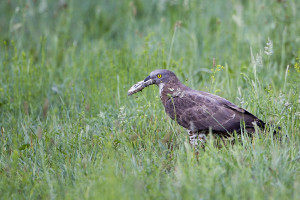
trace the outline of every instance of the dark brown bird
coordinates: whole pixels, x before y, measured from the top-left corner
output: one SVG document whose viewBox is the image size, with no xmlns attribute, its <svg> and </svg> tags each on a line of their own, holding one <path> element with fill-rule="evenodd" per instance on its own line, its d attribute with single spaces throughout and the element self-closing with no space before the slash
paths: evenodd
<svg viewBox="0 0 300 200">
<path fill-rule="evenodd" d="M 257 117 L 246 110 L 237 106 L 224 98 L 206 92 L 194 90 L 181 83 L 174 73 L 168 70 L 159 69 L 151 72 L 149 76 L 144 81 L 148 87 L 148 85 L 155 84 L 159 87 L 160 97 L 163 105 L 167 114 L 180 125 L 188 130 L 190 138 L 190 144 L 197 145 L 199 140 L 203 140 L 210 131 L 214 134 L 222 136 L 228 136 L 235 131 L 239 134 L 244 127 L 248 133 L 254 133 L 256 124 L 260 128 L 265 128 L 265 123 Z"/>
</svg>

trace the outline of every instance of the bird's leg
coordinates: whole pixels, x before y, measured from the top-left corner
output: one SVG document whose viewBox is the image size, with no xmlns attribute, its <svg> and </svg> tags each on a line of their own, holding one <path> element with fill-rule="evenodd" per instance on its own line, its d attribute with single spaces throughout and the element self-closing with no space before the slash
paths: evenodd
<svg viewBox="0 0 300 200">
<path fill-rule="evenodd" d="M 198 133 L 198 140 L 200 141 L 200 145 L 205 152 L 205 144 L 207 139 L 206 136 L 205 131 Z"/>
<path fill-rule="evenodd" d="M 205 132 L 202 132 L 198 133 L 198 139 L 202 145 L 203 144 L 205 143 L 207 139 L 206 138 Z"/>
<path fill-rule="evenodd" d="M 189 130 L 188 129 L 189 139 L 189 143 L 193 146 L 198 146 L 198 133 L 195 133 Z"/>
<path fill-rule="evenodd" d="M 193 132 L 189 130 L 188 131 L 189 137 L 189 141 L 191 145 L 195 147 L 199 145 L 203 146 L 203 145 L 206 141 L 206 137 L 205 132 Z"/>
<path fill-rule="evenodd" d="M 195 149 L 195 154 L 197 157 L 199 154 L 199 148 L 202 148 L 205 152 L 205 147 L 204 143 L 206 142 L 206 138 L 205 134 L 201 132 L 199 133 L 200 132 L 195 132 L 188 130 L 189 138 L 189 142 L 191 146 Z M 198 156 L 197 158 L 198 161 Z"/>
</svg>

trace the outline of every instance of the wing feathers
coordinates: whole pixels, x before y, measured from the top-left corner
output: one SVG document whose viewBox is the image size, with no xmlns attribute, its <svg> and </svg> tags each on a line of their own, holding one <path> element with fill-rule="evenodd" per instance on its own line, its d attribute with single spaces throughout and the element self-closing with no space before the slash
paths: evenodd
<svg viewBox="0 0 300 200">
<path fill-rule="evenodd" d="M 213 131 L 227 133 L 225 132 L 239 131 L 240 127 L 241 121 L 245 121 L 246 126 L 252 128 L 253 126 L 252 122 L 256 121 L 260 123 L 263 122 L 246 110 L 237 106 L 230 102 L 218 96 L 203 92 L 192 90 L 187 90 L 182 97 L 175 97 L 171 100 L 170 98 L 165 104 L 165 109 L 167 113 L 171 118 L 176 120 L 180 125 L 190 130 L 195 131 L 209 130 L 211 128 Z"/>
</svg>

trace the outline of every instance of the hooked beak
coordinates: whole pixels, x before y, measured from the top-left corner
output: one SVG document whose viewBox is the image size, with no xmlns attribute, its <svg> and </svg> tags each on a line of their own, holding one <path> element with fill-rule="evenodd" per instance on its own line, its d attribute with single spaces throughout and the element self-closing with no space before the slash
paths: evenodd
<svg viewBox="0 0 300 200">
<path fill-rule="evenodd" d="M 147 76 L 144 80 L 145 83 L 147 81 L 150 80 L 150 76 Z"/>
<path fill-rule="evenodd" d="M 144 83 L 148 84 L 146 85 L 148 86 L 154 84 L 155 84 L 155 80 L 151 79 L 149 75 L 148 78 L 147 76 L 144 80 Z"/>
</svg>

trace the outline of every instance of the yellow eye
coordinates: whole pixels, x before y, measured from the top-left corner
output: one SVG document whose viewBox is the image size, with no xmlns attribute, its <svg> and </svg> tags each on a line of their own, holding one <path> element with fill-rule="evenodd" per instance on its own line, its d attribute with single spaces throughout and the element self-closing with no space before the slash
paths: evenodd
<svg viewBox="0 0 300 200">
<path fill-rule="evenodd" d="M 162 76 L 163 75 L 159 74 L 158 73 L 157 78 L 161 78 Z"/>
</svg>

